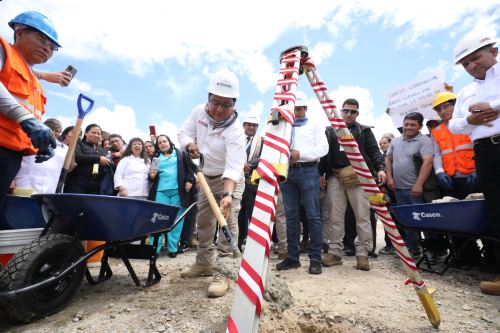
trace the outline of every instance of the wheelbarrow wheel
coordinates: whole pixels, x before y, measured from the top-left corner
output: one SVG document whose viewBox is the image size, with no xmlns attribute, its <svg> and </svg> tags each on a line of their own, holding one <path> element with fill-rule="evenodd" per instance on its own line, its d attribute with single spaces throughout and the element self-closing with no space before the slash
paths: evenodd
<svg viewBox="0 0 500 333">
<path fill-rule="evenodd" d="M 71 247 L 72 237 L 62 234 L 50 234 L 39 238 L 26 245 L 12 258 L 0 275 L 0 290 L 4 291 L 17 289 L 35 284 L 53 276 L 58 272 L 63 270 L 62 261 L 70 251 L 69 263 L 82 256 L 85 252 L 80 242 L 75 246 Z M 67 275 L 55 282 L 39 289 L 19 294 L 3 302 L 2 307 L 9 318 L 16 322 L 26 323 L 57 312 L 66 305 L 81 283 L 85 272 L 85 263 L 76 267 Z"/>
</svg>

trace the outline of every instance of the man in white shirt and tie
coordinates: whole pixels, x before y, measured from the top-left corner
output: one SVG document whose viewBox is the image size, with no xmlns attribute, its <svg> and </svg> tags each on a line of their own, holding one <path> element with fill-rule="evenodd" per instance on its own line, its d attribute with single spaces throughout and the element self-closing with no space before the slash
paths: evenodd
<svg viewBox="0 0 500 333">
<path fill-rule="evenodd" d="M 252 172 L 257 166 L 263 146 L 263 140 L 261 136 L 257 134 L 259 123 L 258 117 L 254 113 L 249 112 L 244 119 L 243 126 L 246 138 L 246 144 L 245 148 L 246 156 L 246 161 L 244 166 L 245 182 L 245 188 L 241 202 L 241 208 L 238 217 L 239 234 L 238 239 L 238 247 L 243 251 L 243 246 L 246 242 L 248 231 L 248 224 L 251 217 L 257 191 L 257 186 L 252 184 L 250 180 Z"/>
<path fill-rule="evenodd" d="M 449 128 L 454 133 L 469 135 L 474 142 L 476 169 L 479 186 L 484 195 L 487 218 L 490 225 L 491 233 L 500 240 L 500 117 L 500 65 L 497 61 L 498 49 L 495 45 L 497 41 L 487 36 L 477 36 L 461 40 L 456 46 L 454 55 L 456 64 L 461 64 L 468 74 L 474 78 L 473 82 L 461 90 L 458 94 L 453 117 L 450 121 Z M 493 281 L 482 281 L 479 288 L 485 293 L 500 296 L 500 276 Z M 500 265 L 500 246 L 496 246 L 496 260 Z"/>
</svg>

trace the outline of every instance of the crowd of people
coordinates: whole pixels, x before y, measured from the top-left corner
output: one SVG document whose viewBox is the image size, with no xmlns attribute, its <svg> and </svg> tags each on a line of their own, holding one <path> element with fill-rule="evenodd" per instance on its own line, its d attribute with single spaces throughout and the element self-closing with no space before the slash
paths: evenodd
<svg viewBox="0 0 500 333">
<path fill-rule="evenodd" d="M 241 121 L 235 107 L 240 94 L 238 77 L 228 70 L 217 71 L 209 80 L 207 100 L 196 106 L 178 131 L 178 148 L 166 134 L 153 135 L 146 141 L 138 137 L 125 141 L 122 135 L 106 133 L 98 124 L 89 124 L 82 133 L 74 133 L 72 126 L 63 130 L 60 121 L 51 118 L 40 124 L 44 109 L 44 98 L 39 76 L 29 67 L 47 61 L 60 45 L 52 22 L 40 13 L 28 12 L 19 15 L 8 24 L 15 30 L 14 46 L 0 38 L 0 165 L 0 211 L 6 192 L 28 187 L 35 193 L 50 193 L 55 191 L 68 143 L 74 135 L 79 137 L 63 192 L 116 196 L 148 200 L 181 207 L 180 214 L 193 202 L 197 202 L 197 211 L 190 212 L 177 227 L 159 240 L 157 250 L 160 254 L 164 245 L 167 254 L 171 259 L 193 247 L 197 252 L 195 263 L 180 274 L 184 278 L 215 276 L 207 291 L 208 297 L 220 297 L 228 291 L 228 280 L 213 269 L 218 261 L 232 256 L 233 250 L 225 237 L 218 234 L 218 228 L 206 194 L 201 190 L 193 170 L 188 167 L 184 154 L 189 153 L 192 158 L 204 157 L 203 173 L 241 251 L 245 250 L 249 224 L 257 193 L 257 186 L 251 182 L 251 176 L 258 164 L 264 145 L 260 135 L 258 117 L 250 113 Z M 415 111 L 406 115 L 398 137 L 388 133 L 377 142 L 371 127 L 357 122 L 361 106 L 355 98 L 345 99 L 340 110 L 343 119 L 380 188 L 390 197 L 392 205 L 410 205 L 426 203 L 446 195 L 461 199 L 474 192 L 483 191 L 493 238 L 500 239 L 499 175 L 500 149 L 500 80 L 495 41 L 486 37 L 461 41 L 457 46 L 455 60 L 474 78 L 474 82 L 456 94 L 445 89 L 434 98 L 433 108 L 440 119 L 428 120 L 429 135 L 423 135 L 424 117 Z M 309 253 L 309 274 L 321 274 L 323 267 L 342 265 L 344 255 L 356 256 L 356 269 L 370 271 L 370 258 L 394 254 L 394 248 L 386 234 L 384 247 L 377 253 L 376 240 L 377 220 L 354 169 L 342 148 L 334 128 L 321 126 L 308 117 L 307 95 L 296 91 L 295 116 L 292 132 L 287 180 L 282 183 L 277 203 L 273 249 L 278 256 L 277 271 L 301 267 L 300 252 Z M 464 265 L 485 266 L 499 270 L 500 254 L 499 245 L 487 239 L 481 241 L 483 248 L 463 237 L 448 237 L 435 233 L 423 233 L 401 229 L 406 245 L 414 259 L 424 255 L 436 259 L 459 247 L 468 246 L 456 259 Z M 482 292 L 500 295 L 500 279 L 481 282 Z M 29 78 L 30 86 L 21 92 L 20 77 Z M 429 242 L 428 253 L 422 253 L 422 238 Z"/>
</svg>

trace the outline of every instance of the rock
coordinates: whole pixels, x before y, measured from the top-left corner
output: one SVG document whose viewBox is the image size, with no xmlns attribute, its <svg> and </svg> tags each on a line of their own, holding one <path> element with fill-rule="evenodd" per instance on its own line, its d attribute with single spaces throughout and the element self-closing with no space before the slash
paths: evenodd
<svg viewBox="0 0 500 333">
<path fill-rule="evenodd" d="M 483 315 L 479 318 L 482 320 L 488 323 L 492 323 L 493 322 L 491 318 L 485 315 Z"/>
<path fill-rule="evenodd" d="M 75 317 L 73 318 L 73 322 L 77 322 L 81 320 L 79 319 L 81 318 Z"/>
<path fill-rule="evenodd" d="M 164 332 L 166 330 L 165 326 L 162 325 L 157 328 L 157 332 Z"/>
<path fill-rule="evenodd" d="M 471 311 L 471 307 L 466 304 L 464 304 L 462 308 L 464 311 Z"/>
<path fill-rule="evenodd" d="M 110 314 L 109 318 L 111 319 L 115 319 L 117 317 L 115 315 L 111 314 Z"/>
</svg>

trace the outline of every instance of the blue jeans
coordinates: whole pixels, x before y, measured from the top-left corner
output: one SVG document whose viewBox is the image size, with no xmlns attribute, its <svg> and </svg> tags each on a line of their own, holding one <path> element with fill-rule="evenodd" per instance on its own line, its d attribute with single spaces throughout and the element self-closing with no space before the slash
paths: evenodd
<svg viewBox="0 0 500 333">
<path fill-rule="evenodd" d="M 424 204 L 425 202 L 422 196 L 418 197 L 414 197 L 411 193 L 411 189 L 396 189 L 395 193 L 397 205 L 405 205 Z M 419 246 L 418 240 L 419 236 L 418 232 L 406 230 L 405 229 L 403 237 L 407 247 L 410 251 L 417 252 L 419 251 Z"/>
<path fill-rule="evenodd" d="M 310 247 L 309 248 L 309 260 L 321 261 L 322 237 L 322 222 L 321 217 L 319 196 L 320 198 L 319 175 L 317 166 L 296 168 L 290 167 L 288 173 L 288 180 L 282 184 L 282 192 L 285 211 L 287 232 L 288 258 L 297 261 L 299 260 L 299 254 L 300 232 L 301 226 L 299 218 L 301 204 L 304 208 L 309 226 Z"/>
</svg>

